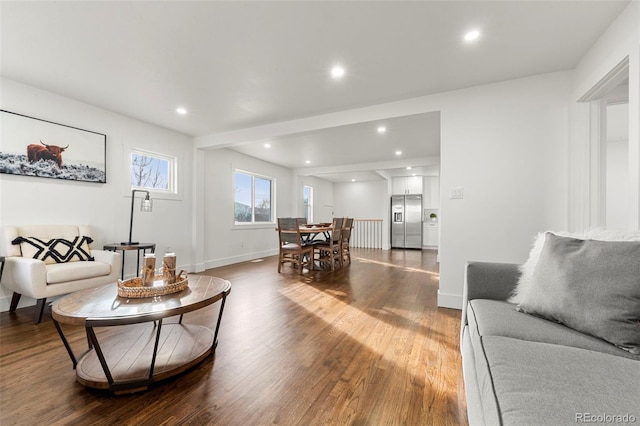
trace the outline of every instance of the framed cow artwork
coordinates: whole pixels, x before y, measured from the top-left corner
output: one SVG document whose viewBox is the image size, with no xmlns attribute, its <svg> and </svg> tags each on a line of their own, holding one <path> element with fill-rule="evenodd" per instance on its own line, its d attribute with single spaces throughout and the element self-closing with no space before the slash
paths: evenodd
<svg viewBox="0 0 640 426">
<path fill-rule="evenodd" d="M 99 133 L 24 115 L 0 109 L 0 173 L 89 182 L 106 183 L 106 135 Z"/>
</svg>

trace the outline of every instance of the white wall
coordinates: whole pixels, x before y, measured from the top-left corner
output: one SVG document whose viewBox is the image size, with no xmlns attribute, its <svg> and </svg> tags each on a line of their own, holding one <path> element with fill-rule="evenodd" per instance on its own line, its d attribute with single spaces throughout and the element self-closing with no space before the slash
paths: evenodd
<svg viewBox="0 0 640 426">
<path fill-rule="evenodd" d="M 233 180 L 234 170 L 239 169 L 272 178 L 276 183 L 275 216 L 298 216 L 293 199 L 295 191 L 292 170 L 226 149 L 198 150 L 197 155 L 204 155 L 203 189 L 203 227 L 198 234 L 203 240 L 204 256 L 204 269 L 278 254 L 278 241 L 275 223 L 263 225 L 234 225 L 234 184 Z"/>
<path fill-rule="evenodd" d="M 441 127 L 442 131 L 441 158 L 441 225 L 439 306 L 460 307 L 465 262 L 473 260 L 522 263 L 526 258 L 533 238 L 537 232 L 549 229 L 567 229 L 567 162 L 569 73 L 554 73 L 478 87 L 450 93 L 441 104 Z M 463 187 L 464 199 L 448 199 L 449 190 L 455 187 Z"/>
<path fill-rule="evenodd" d="M 381 181 L 354 182 L 338 183 L 334 184 L 334 188 L 336 209 L 335 216 L 340 217 L 348 216 L 357 219 L 382 219 L 382 248 L 389 249 L 389 233 L 390 199 L 389 184 L 386 179 Z"/>
<path fill-rule="evenodd" d="M 379 180 L 381 181 L 355 182 L 338 183 L 334 184 L 334 194 L 336 207 L 335 212 L 335 217 L 342 217 L 347 216 L 362 219 L 386 219 L 389 215 L 389 196 L 387 190 L 387 180 Z"/>
<path fill-rule="evenodd" d="M 606 161 L 606 214 L 605 218 L 606 228 L 621 231 L 626 230 L 629 224 L 629 188 L 628 123 L 628 103 L 609 105 L 606 109 L 607 120 Z"/>
<path fill-rule="evenodd" d="M 299 183 L 297 185 L 296 198 L 294 201 L 296 208 L 296 212 L 295 216 L 300 217 L 304 217 L 303 190 L 304 185 L 313 187 L 313 222 L 318 223 L 331 222 L 334 215 L 335 208 L 334 193 L 334 184 L 329 181 L 311 176 L 301 176 L 295 180 Z"/>
<path fill-rule="evenodd" d="M 606 162 L 607 160 L 606 195 L 606 228 L 613 230 L 623 231 L 627 230 L 628 224 L 628 193 L 626 190 L 628 186 L 628 141 L 607 142 Z"/>
<path fill-rule="evenodd" d="M 2 109 L 101 133 L 107 134 L 107 184 L 101 184 L 0 174 L 0 225 L 41 224 L 91 224 L 94 234 L 94 248 L 100 248 L 106 243 L 123 241 L 128 238 L 131 192 L 127 189 L 128 169 L 125 158 L 127 150 L 133 147 L 164 153 L 178 157 L 178 166 L 180 170 L 180 196 L 174 200 L 159 199 L 154 197 L 154 211 L 150 213 L 134 212 L 134 237 L 140 241 L 156 243 L 158 252 L 163 252 L 166 247 L 171 247 L 177 254 L 179 267 L 191 269 L 191 193 L 192 183 L 190 174 L 183 172 L 191 169 L 192 159 L 192 138 L 175 132 L 145 123 L 3 78 L 0 81 L 0 105 Z M 9 294 L 3 288 L 0 292 L 0 310 L 7 310 Z M 135 262 L 127 261 L 125 268 L 127 275 L 135 273 Z M 24 297 L 20 306 L 35 303 Z"/>
</svg>

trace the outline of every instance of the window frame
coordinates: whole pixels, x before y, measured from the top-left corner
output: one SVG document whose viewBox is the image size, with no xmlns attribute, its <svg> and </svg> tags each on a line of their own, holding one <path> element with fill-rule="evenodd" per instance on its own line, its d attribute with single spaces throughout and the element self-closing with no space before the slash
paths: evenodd
<svg viewBox="0 0 640 426">
<path fill-rule="evenodd" d="M 314 190 L 313 186 L 309 185 L 303 184 L 303 200 L 302 200 L 304 212 L 304 217 L 307 219 L 308 223 L 313 223 L 313 202 Z M 308 196 L 309 201 L 305 205 L 305 191 L 309 188 L 309 198 Z"/>
<path fill-rule="evenodd" d="M 178 158 L 171 155 L 135 148 L 131 148 L 128 154 L 129 182 L 129 191 L 136 189 L 137 190 L 144 190 L 161 197 L 163 196 L 174 197 L 179 195 L 178 162 Z M 133 157 L 134 155 L 146 157 L 167 162 L 167 189 L 141 186 L 137 186 L 132 183 L 133 177 Z"/>
<path fill-rule="evenodd" d="M 271 227 L 275 224 L 276 210 L 275 200 L 276 198 L 276 179 L 270 176 L 235 168 L 233 172 L 233 206 L 234 206 L 232 215 L 233 226 L 239 228 L 264 228 Z M 236 219 L 235 202 L 236 204 L 236 175 L 239 173 L 251 177 L 251 222 L 238 222 Z M 255 178 L 266 180 L 270 182 L 270 216 L 269 221 L 265 221 L 255 222 Z"/>
</svg>

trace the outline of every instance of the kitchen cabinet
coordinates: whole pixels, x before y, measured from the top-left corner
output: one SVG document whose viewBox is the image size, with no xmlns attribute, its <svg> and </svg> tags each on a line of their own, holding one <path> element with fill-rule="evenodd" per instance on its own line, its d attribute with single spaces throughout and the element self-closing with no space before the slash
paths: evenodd
<svg viewBox="0 0 640 426">
<path fill-rule="evenodd" d="M 424 222 L 424 247 L 437 248 L 439 243 L 439 224 L 430 223 Z"/>
<path fill-rule="evenodd" d="M 397 177 L 392 179 L 392 187 L 393 195 L 421 194 L 423 194 L 423 176 L 412 176 L 410 177 Z"/>
</svg>

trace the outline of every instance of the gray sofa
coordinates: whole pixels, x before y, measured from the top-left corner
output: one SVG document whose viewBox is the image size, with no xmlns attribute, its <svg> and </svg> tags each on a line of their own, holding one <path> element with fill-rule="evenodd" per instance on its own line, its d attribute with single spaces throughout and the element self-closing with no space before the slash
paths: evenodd
<svg viewBox="0 0 640 426">
<path fill-rule="evenodd" d="M 598 338 L 582 333 L 558 323 L 517 311 L 515 304 L 507 302 L 521 274 L 516 264 L 469 262 L 466 269 L 461 336 L 461 348 L 469 421 L 470 425 L 530 425 L 543 426 L 572 425 L 584 423 L 607 424 L 640 424 L 640 357 Z"/>
</svg>

